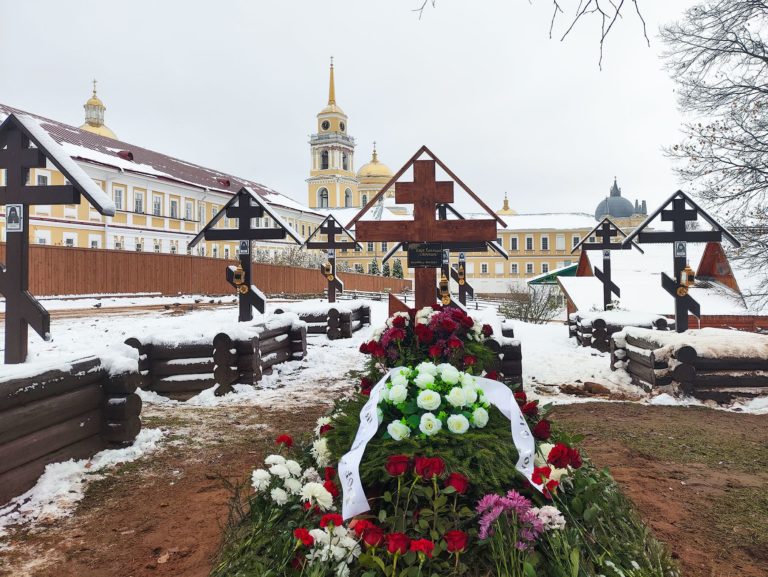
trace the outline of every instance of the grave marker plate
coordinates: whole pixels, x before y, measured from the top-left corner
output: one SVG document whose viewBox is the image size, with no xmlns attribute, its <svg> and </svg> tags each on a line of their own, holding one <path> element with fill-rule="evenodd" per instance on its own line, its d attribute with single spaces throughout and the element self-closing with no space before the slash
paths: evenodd
<svg viewBox="0 0 768 577">
<path fill-rule="evenodd" d="M 21 204 L 8 204 L 6 207 L 6 232 L 23 232 L 24 228 L 23 226 L 24 218 L 24 206 Z"/>
<path fill-rule="evenodd" d="M 441 268 L 443 261 L 443 249 L 441 243 L 410 243 L 408 247 L 408 254 L 407 256 L 409 268 Z"/>
</svg>

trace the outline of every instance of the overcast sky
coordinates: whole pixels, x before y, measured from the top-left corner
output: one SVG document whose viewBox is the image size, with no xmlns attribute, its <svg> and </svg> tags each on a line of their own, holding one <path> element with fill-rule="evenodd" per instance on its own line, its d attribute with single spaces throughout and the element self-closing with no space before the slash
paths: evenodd
<svg viewBox="0 0 768 577">
<path fill-rule="evenodd" d="M 170 1 L 0 0 L 0 102 L 74 125 L 83 124 L 83 104 L 90 94 L 91 78 L 99 79 L 99 95 L 107 106 L 106 121 L 120 139 L 190 161 L 253 179 L 305 203 L 309 160 L 308 136 L 316 127 L 316 113 L 327 103 L 328 57 L 335 56 L 337 102 L 349 116 L 349 133 L 357 139 L 357 167 L 370 158 L 372 141 L 377 140 L 381 159 L 395 171 L 424 143 L 495 209 L 508 191 L 512 207 L 521 212 L 593 211 L 617 175 L 625 197 L 647 199 L 651 210 L 679 186 L 660 147 L 678 141 L 680 120 L 673 84 L 662 67 L 657 31 L 660 24 L 679 18 L 692 0 L 639 0 L 648 25 L 651 47 L 645 43 L 640 22 L 630 10 L 607 39 L 602 72 L 598 67 L 598 21 L 585 21 L 563 42 L 548 39 L 551 0 L 438 0 L 437 9 L 427 8 L 420 21 L 412 11 L 419 0 Z"/>
</svg>

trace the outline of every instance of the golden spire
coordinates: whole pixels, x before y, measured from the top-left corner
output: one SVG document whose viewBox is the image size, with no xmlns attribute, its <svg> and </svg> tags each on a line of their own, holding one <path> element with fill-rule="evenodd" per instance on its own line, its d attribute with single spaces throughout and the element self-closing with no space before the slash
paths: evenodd
<svg viewBox="0 0 768 577">
<path fill-rule="evenodd" d="M 333 62 L 333 58 L 331 55 L 330 66 L 330 75 L 329 92 L 329 96 L 328 105 L 336 105 L 335 94 L 334 69 Z"/>
</svg>

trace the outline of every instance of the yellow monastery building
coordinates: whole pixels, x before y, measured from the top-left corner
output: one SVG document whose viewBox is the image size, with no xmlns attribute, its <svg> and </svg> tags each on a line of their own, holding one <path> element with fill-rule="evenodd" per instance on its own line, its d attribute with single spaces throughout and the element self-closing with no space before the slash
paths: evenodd
<svg viewBox="0 0 768 577">
<path fill-rule="evenodd" d="M 85 121 L 79 128 L 0 104 L 0 122 L 10 113 L 31 115 L 114 201 L 118 212 L 112 217 L 103 217 L 84 201 L 79 205 L 32 206 L 30 217 L 30 242 L 85 248 L 188 254 L 187 244 L 242 186 L 249 186 L 270 203 L 279 214 L 302 238 L 310 235 L 330 211 L 344 225 L 391 179 L 393 172 L 380 160 L 374 143 L 370 160 L 355 170 L 355 140 L 349 133 L 349 119 L 336 100 L 334 69 L 331 63 L 327 105 L 317 114 L 317 132 L 311 135 L 307 201 L 306 206 L 259 183 L 187 162 L 121 140 L 105 123 L 105 106 L 97 94 L 95 80 L 92 95 L 84 105 Z M 581 213 L 516 214 L 506 199 L 497 213 L 508 226 L 499 228 L 497 241 L 509 255 L 508 261 L 492 252 L 473 254 L 467 256 L 467 274 L 477 293 L 505 293 L 509 286 L 577 262 L 579 255 L 569 251 L 607 214 L 621 227 L 632 228 L 645 218 L 645 206 L 624 199 L 615 180 L 608 194 L 599 204 L 594 215 Z M 380 270 L 382 259 L 393 247 L 381 242 L 363 242 L 361 251 L 340 251 L 336 260 L 341 269 L 369 272 L 375 260 Z M 394 205 L 394 186 L 364 218 L 386 219 L 410 219 L 411 206 Z M 194 250 L 196 255 L 227 259 L 236 257 L 235 243 L 203 241 Z M 50 167 L 30 170 L 30 180 L 38 184 L 65 184 L 64 176 Z M 255 248 L 274 252 L 297 246 L 280 241 L 260 241 Z M 390 265 L 399 258 L 406 277 L 412 276 L 404 250 L 393 254 Z M 0 212 L 0 239 L 5 240 L 4 211 Z M 219 226 L 227 227 L 235 225 L 224 218 Z M 268 217 L 258 226 L 273 226 Z M 0 185 L 4 184 L 4 173 L 0 170 Z"/>
</svg>

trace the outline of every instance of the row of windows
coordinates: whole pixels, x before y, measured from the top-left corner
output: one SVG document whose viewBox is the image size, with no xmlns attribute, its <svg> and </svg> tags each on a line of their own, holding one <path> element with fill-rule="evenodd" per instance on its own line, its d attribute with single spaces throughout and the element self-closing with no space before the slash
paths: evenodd
<svg viewBox="0 0 768 577">
<path fill-rule="evenodd" d="M 327 188 L 320 188 L 318 191 L 318 207 L 323 208 L 329 208 L 329 193 Z M 348 208 L 353 206 L 352 189 L 346 188 L 344 195 L 344 207 Z M 361 196 L 361 201 L 363 206 L 368 203 L 368 197 L 366 193 Z"/>
<path fill-rule="evenodd" d="M 555 238 L 555 250 L 566 250 L 565 239 L 565 235 L 558 234 Z M 550 241 L 549 236 L 540 236 L 540 251 L 550 251 Z M 525 240 L 525 251 L 534 251 L 534 237 L 530 235 L 526 235 Z M 514 251 L 519 251 L 518 239 L 517 236 L 510 236 L 509 250 Z M 572 235 L 572 239 L 571 248 L 575 247 L 580 241 L 579 235 Z M 500 238 L 496 241 L 503 246 L 502 239 Z"/>
</svg>

